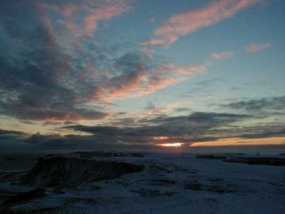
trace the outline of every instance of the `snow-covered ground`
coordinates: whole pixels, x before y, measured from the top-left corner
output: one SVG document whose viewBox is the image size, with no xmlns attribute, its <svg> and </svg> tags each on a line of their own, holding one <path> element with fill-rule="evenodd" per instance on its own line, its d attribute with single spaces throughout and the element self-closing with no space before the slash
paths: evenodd
<svg viewBox="0 0 285 214">
<path fill-rule="evenodd" d="M 143 157 L 116 157 L 96 158 L 94 159 L 113 160 L 143 164 L 147 167 L 142 172 L 124 175 L 118 179 L 108 180 L 84 184 L 74 189 L 65 189 L 56 192 L 52 189 L 47 189 L 47 196 L 22 204 L 14 205 L 11 210 L 18 211 L 30 211 L 41 210 L 45 213 L 160 213 L 241 213 L 273 213 L 271 214 L 285 213 L 285 166 L 250 165 L 239 163 L 228 163 L 221 160 L 196 159 L 194 155 L 183 154 L 148 154 Z M 16 185 L 9 186 L 6 181 L 0 184 L 0 189 L 8 189 L 23 188 Z"/>
</svg>

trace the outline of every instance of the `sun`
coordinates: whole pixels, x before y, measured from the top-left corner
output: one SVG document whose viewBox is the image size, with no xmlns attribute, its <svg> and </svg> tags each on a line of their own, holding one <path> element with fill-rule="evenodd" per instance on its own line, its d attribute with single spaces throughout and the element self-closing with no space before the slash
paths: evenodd
<svg viewBox="0 0 285 214">
<path fill-rule="evenodd" d="M 176 142 L 178 143 L 171 143 L 157 144 L 158 146 L 165 147 L 180 147 L 184 144 L 182 143 Z"/>
</svg>

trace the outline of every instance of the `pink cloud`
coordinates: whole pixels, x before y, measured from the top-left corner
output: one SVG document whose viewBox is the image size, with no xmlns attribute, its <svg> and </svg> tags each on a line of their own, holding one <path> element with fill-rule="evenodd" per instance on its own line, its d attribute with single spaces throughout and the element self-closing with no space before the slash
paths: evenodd
<svg viewBox="0 0 285 214">
<path fill-rule="evenodd" d="M 94 36 L 97 26 L 99 21 L 108 20 L 123 13 L 132 9 L 130 4 L 133 0 L 117 0 L 109 1 L 111 0 L 96 1 L 84 0 L 77 3 L 66 3 L 64 0 L 63 3 L 57 4 L 48 3 L 42 2 L 37 2 L 36 4 L 42 13 L 42 18 L 49 26 L 57 37 L 64 41 L 68 38 L 78 39 L 82 39 Z M 65 35 L 63 35 L 67 37 L 62 38 L 62 30 L 58 31 L 57 30 L 54 24 L 54 21 L 63 27 L 66 31 Z M 58 20 L 52 20 L 51 12 L 56 12 L 59 16 Z"/>
<path fill-rule="evenodd" d="M 225 19 L 231 18 L 238 12 L 252 5 L 263 2 L 263 0 L 219 0 L 212 3 L 201 9 L 188 11 L 174 15 L 166 21 L 164 25 L 155 30 L 155 35 L 159 38 L 151 39 L 143 43 L 145 45 L 161 45 L 168 46 L 178 40 L 181 36 L 192 33 L 204 27 L 207 27 L 220 22 Z"/>
<path fill-rule="evenodd" d="M 89 101 L 95 100 L 96 101 L 100 100 L 106 102 L 108 102 L 117 99 L 123 99 L 136 98 L 144 96 L 153 93 L 158 90 L 161 89 L 165 88 L 171 85 L 182 81 L 187 79 L 183 79 L 179 78 L 167 77 L 150 82 L 149 81 L 146 77 L 142 75 L 138 75 L 135 79 L 128 81 L 130 82 L 126 81 L 125 80 L 124 85 L 117 87 L 116 86 L 104 87 L 97 88 L 92 91 L 92 96 L 89 96 Z"/>
<path fill-rule="evenodd" d="M 139 97 L 154 93 L 158 90 L 159 90 L 163 89 L 180 82 L 186 81 L 191 77 L 196 74 L 206 71 L 207 69 L 211 64 L 212 63 L 207 61 L 204 64 L 198 65 L 182 66 L 170 63 L 162 66 L 161 67 L 156 69 L 154 73 L 162 75 L 158 78 L 152 78 L 150 75 L 147 79 L 147 82 L 144 82 L 144 84 L 132 91 L 127 91 L 127 97 Z"/>
<path fill-rule="evenodd" d="M 105 5 L 98 9 L 91 9 L 85 8 L 90 14 L 85 17 L 84 21 L 84 25 L 86 33 L 90 36 L 94 36 L 93 35 L 96 29 L 97 23 L 98 21 L 103 20 L 107 20 L 119 15 L 131 9 L 131 8 L 127 3 L 131 1 L 114 1 L 109 4 Z"/>
<path fill-rule="evenodd" d="M 236 52 L 230 51 L 223 51 L 225 52 L 213 53 L 211 55 L 212 58 L 220 60 L 221 59 L 228 59 L 234 57 L 235 53 Z"/>
<path fill-rule="evenodd" d="M 142 70 L 137 72 L 133 75 L 123 75 L 109 80 L 104 86 L 95 88 L 89 93 L 88 100 L 91 101 L 100 101 L 107 102 L 111 101 L 115 99 L 123 99 L 136 98 L 150 94 L 180 82 L 186 81 L 192 76 L 198 73 L 204 72 L 212 63 L 207 61 L 203 64 L 199 65 L 181 66 L 170 63 L 162 66 L 151 71 Z"/>
<path fill-rule="evenodd" d="M 141 51 L 146 54 L 150 57 L 152 57 L 154 55 L 155 51 L 149 48 L 144 46 L 145 47 L 141 47 Z"/>
<path fill-rule="evenodd" d="M 163 78 L 155 80 L 157 81 L 145 82 L 141 82 L 141 84 L 129 84 L 125 87 L 114 90 L 109 91 L 107 88 L 105 91 L 105 96 L 100 98 L 104 99 L 103 100 L 108 102 L 117 99 L 124 99 L 137 98 L 151 94 L 159 90 L 163 89 L 180 82 L 185 81 L 189 78 L 181 77 L 176 78 L 174 77 L 165 77 Z"/>
<path fill-rule="evenodd" d="M 167 78 L 158 79 L 160 80 L 153 81 L 148 85 L 146 87 L 142 88 L 139 94 L 139 96 L 150 94 L 158 90 L 163 89 L 169 86 L 179 82 L 185 81 L 188 79 L 184 77 L 177 77 L 179 78 L 171 77 L 165 77 Z"/>
<path fill-rule="evenodd" d="M 199 64 L 187 66 L 179 66 L 174 64 L 170 64 L 166 65 L 167 68 L 172 70 L 172 72 L 173 72 L 180 75 L 194 75 L 194 74 L 206 71 L 208 67 L 213 63 L 209 61 L 206 61 L 205 63 L 198 65 Z"/>
<path fill-rule="evenodd" d="M 255 43 L 245 46 L 245 48 L 244 48 L 246 52 L 252 53 L 256 53 L 268 48 L 269 48 L 273 45 L 269 42 L 265 43 Z"/>
</svg>

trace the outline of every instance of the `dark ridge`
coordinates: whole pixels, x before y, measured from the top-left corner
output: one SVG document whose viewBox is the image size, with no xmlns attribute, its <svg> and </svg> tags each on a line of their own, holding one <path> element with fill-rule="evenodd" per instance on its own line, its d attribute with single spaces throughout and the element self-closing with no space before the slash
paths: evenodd
<svg viewBox="0 0 285 214">
<path fill-rule="evenodd" d="M 249 157 L 245 156 L 242 154 L 207 154 L 203 155 L 196 155 L 196 158 L 201 159 L 216 159 L 226 161 L 224 162 L 243 163 L 253 165 L 265 165 L 284 166 L 285 164 L 285 158 L 279 157 L 261 157 L 263 156 L 257 157 L 259 156 L 253 157 Z"/>
<path fill-rule="evenodd" d="M 99 151 L 89 152 L 79 151 L 73 154 L 79 155 L 79 157 L 83 158 L 100 157 L 144 157 L 144 154 L 142 153 L 132 153 L 116 152 L 111 152 Z"/>
<path fill-rule="evenodd" d="M 10 206 L 14 204 L 24 203 L 25 202 L 35 199 L 41 198 L 45 196 L 45 190 L 41 188 L 40 188 L 27 192 L 18 194 L 18 195 L 12 197 L 5 201 L 4 207 L 5 206 Z"/>
<path fill-rule="evenodd" d="M 36 165 L 22 180 L 22 185 L 30 185 L 38 187 L 54 187 L 59 188 L 66 187 L 70 188 L 75 187 L 85 182 L 92 182 L 97 181 L 117 178 L 125 174 L 132 173 L 140 172 L 144 169 L 144 165 L 139 165 L 128 163 L 113 161 L 104 161 L 81 159 L 77 158 L 65 157 L 51 157 L 53 158 L 40 159 Z"/>
<path fill-rule="evenodd" d="M 268 165 L 281 166 L 285 166 L 285 160 L 284 158 L 266 157 L 238 157 L 236 158 L 230 158 L 225 160 L 226 162 L 243 163 L 249 164 L 252 165 Z"/>
</svg>

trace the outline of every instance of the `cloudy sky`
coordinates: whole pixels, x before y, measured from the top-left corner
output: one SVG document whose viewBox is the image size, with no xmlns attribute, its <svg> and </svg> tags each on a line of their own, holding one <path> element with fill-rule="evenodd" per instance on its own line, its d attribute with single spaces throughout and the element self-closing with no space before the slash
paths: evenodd
<svg viewBox="0 0 285 214">
<path fill-rule="evenodd" d="M 38 148 L 101 148 L 134 147 L 139 148 L 169 146 L 193 147 L 198 146 L 243 145 L 285 145 L 285 139 L 285 17 L 285 1 L 279 0 L 100 0 L 0 0 L 0 149 L 14 149 L 36 144 Z"/>
</svg>

